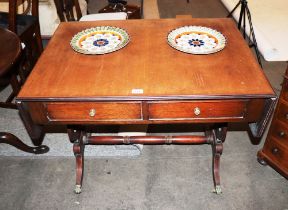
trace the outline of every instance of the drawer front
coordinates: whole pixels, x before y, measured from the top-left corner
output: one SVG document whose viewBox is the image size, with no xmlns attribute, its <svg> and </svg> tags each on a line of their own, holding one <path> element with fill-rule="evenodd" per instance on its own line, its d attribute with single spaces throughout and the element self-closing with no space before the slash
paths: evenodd
<svg viewBox="0 0 288 210">
<path fill-rule="evenodd" d="M 270 134 L 272 137 L 283 144 L 287 145 L 288 147 L 288 129 L 286 125 L 277 120 L 276 120 L 271 127 Z"/>
<path fill-rule="evenodd" d="M 59 103 L 61 102 L 54 103 L 50 102 L 45 104 L 48 119 L 51 121 L 86 121 L 84 122 L 91 121 L 117 121 L 126 120 L 124 121 L 131 120 L 141 120 L 142 118 L 141 103 L 136 103 L 138 102 L 133 103 L 125 102 L 121 103 L 103 102 L 104 103 L 98 102 L 67 102 Z"/>
<path fill-rule="evenodd" d="M 284 100 L 288 102 L 288 80 L 285 76 L 282 84 L 282 88 L 280 97 Z"/>
<path fill-rule="evenodd" d="M 280 101 L 279 102 L 277 109 L 278 111 L 275 117 L 282 122 L 287 124 L 288 126 L 288 105 L 287 105 L 284 103 Z"/>
<path fill-rule="evenodd" d="M 245 117 L 245 113 L 247 109 L 247 100 L 234 100 L 220 101 L 216 100 L 212 101 L 207 99 L 207 101 L 179 102 L 157 102 L 153 103 L 153 102 L 149 103 L 149 119 L 152 120 L 168 119 L 179 120 L 184 120 L 203 119 L 207 120 L 216 119 L 239 119 Z"/>
<path fill-rule="evenodd" d="M 263 151 L 265 154 L 267 156 L 280 168 L 288 173 L 288 147 L 286 147 L 280 144 L 273 140 L 273 138 L 265 142 L 265 146 L 263 147 Z"/>
</svg>

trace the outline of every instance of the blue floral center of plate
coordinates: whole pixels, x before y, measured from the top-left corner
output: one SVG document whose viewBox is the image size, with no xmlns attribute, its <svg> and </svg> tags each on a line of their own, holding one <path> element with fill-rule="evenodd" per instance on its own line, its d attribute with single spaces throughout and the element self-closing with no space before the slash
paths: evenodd
<svg viewBox="0 0 288 210">
<path fill-rule="evenodd" d="M 192 46 L 197 47 L 197 46 L 200 47 L 204 45 L 204 41 L 199 39 L 192 39 L 187 42 Z"/>
<path fill-rule="evenodd" d="M 99 47 L 107 45 L 109 42 L 107 39 L 98 39 L 94 41 L 93 44 L 95 46 Z"/>
</svg>

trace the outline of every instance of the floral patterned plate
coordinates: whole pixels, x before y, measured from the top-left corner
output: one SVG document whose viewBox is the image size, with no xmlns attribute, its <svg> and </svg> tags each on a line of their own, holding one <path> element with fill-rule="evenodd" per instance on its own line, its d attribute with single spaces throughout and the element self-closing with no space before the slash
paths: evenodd
<svg viewBox="0 0 288 210">
<path fill-rule="evenodd" d="M 226 44 L 226 40 L 224 36 L 219 32 L 213 29 L 207 27 L 197 26 L 184 26 L 171 31 L 168 35 L 167 40 L 169 45 L 174 48 L 180 51 L 193 54 L 208 54 L 217 52 L 223 49 Z"/>
<path fill-rule="evenodd" d="M 124 30 L 120 28 L 111 26 L 98 26 L 98 27 L 87 29 L 80 32 L 75 35 L 72 39 L 70 43 L 71 47 L 76 51 L 83 54 L 104 54 L 116 51 L 124 47 L 128 44 L 129 40 L 129 36 L 127 32 Z"/>
</svg>

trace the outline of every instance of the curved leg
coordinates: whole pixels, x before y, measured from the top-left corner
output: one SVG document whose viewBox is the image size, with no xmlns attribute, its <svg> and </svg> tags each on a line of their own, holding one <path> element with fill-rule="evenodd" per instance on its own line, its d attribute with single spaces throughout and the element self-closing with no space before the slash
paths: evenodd
<svg viewBox="0 0 288 210">
<path fill-rule="evenodd" d="M 227 131 L 227 127 L 223 125 L 223 127 L 220 127 L 212 130 L 212 131 L 210 134 L 213 155 L 212 169 L 213 171 L 214 191 L 217 194 L 223 193 L 220 185 L 220 158 L 222 154 L 223 150 L 223 143 L 225 140 Z"/>
<path fill-rule="evenodd" d="M 220 184 L 220 172 L 219 174 L 220 166 L 220 158 L 222 154 L 223 149 L 223 145 L 221 141 L 218 141 L 219 140 L 215 139 L 212 145 L 213 155 L 213 166 L 212 164 L 213 170 L 213 174 L 214 188 L 215 188 L 214 192 L 217 194 L 223 193 L 222 192 Z"/>
<path fill-rule="evenodd" d="M 25 152 L 36 154 L 41 154 L 46 153 L 49 151 L 49 147 L 43 145 L 36 147 L 31 147 L 25 144 L 18 138 L 14 135 L 6 132 L 0 132 L 0 143 L 5 143 L 13 146 L 20 150 L 24 151 Z"/>
<path fill-rule="evenodd" d="M 76 159 L 76 184 L 74 192 L 77 194 L 81 193 L 82 182 L 83 178 L 84 164 L 84 150 L 85 146 L 83 142 L 83 137 L 84 132 L 78 131 L 77 131 L 78 133 L 81 132 L 80 138 L 75 140 L 74 143 L 73 148 L 74 155 Z M 74 140 L 70 138 L 70 141 Z"/>
</svg>

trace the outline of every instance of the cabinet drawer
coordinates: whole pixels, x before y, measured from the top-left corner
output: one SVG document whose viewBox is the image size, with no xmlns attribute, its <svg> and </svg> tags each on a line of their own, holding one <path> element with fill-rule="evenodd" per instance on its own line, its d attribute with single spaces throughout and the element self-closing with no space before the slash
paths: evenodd
<svg viewBox="0 0 288 210">
<path fill-rule="evenodd" d="M 276 118 L 284 123 L 287 123 L 288 126 L 288 105 L 287 105 L 279 100 L 278 111 L 276 115 Z"/>
<path fill-rule="evenodd" d="M 149 103 L 149 120 L 164 119 L 184 120 L 187 119 L 203 119 L 207 120 L 212 119 L 235 119 L 244 118 L 247 106 L 247 101 L 243 100 L 233 100 L 221 101 L 215 100 L 211 101 L 210 99 L 206 101 L 180 102 L 168 102 L 170 101 L 162 102 L 157 102 L 153 103 L 153 102 Z"/>
<path fill-rule="evenodd" d="M 284 125 L 286 124 L 281 123 L 280 121 L 276 120 L 271 127 L 270 134 L 272 137 L 283 144 L 287 145 L 288 147 L 288 128 Z"/>
<path fill-rule="evenodd" d="M 281 170 L 286 171 L 287 174 L 288 172 L 288 148 L 280 144 L 273 140 L 273 138 L 265 142 L 265 144 L 263 148 L 263 152 L 264 152 L 266 156 L 268 156 L 271 161 L 275 163 Z"/>
<path fill-rule="evenodd" d="M 99 121 L 103 120 L 107 121 L 111 120 L 115 121 L 128 120 L 142 120 L 141 103 L 136 103 L 138 102 L 133 103 L 125 102 L 127 103 L 98 102 L 78 102 L 80 103 L 74 102 L 63 102 L 51 103 L 53 102 L 45 104 L 48 119 L 51 121 L 95 121 Z"/>
<path fill-rule="evenodd" d="M 287 76 L 285 76 L 282 84 L 282 88 L 280 97 L 284 100 L 288 102 L 288 80 Z"/>
</svg>

